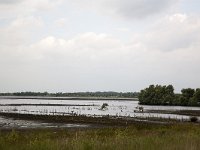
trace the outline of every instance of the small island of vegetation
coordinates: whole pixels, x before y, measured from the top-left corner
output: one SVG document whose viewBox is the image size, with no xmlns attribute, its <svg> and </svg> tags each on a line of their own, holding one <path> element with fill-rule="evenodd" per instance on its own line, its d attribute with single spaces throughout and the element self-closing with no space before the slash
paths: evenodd
<svg viewBox="0 0 200 150">
<path fill-rule="evenodd" d="M 174 87 L 171 85 L 163 85 L 165 86 L 159 85 L 150 85 L 149 87 L 144 89 L 140 91 L 140 93 L 138 97 L 139 99 L 139 103 L 143 105 L 162 105 L 187 106 L 200 106 L 200 89 L 190 89 L 192 88 L 183 89 L 181 90 L 181 94 L 175 94 L 174 91 Z"/>
</svg>

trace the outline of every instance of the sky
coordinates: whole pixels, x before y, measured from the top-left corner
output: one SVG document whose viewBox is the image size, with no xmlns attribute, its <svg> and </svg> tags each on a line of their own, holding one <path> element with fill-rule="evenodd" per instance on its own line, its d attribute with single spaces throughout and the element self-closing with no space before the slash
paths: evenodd
<svg viewBox="0 0 200 150">
<path fill-rule="evenodd" d="M 151 84 L 158 84 L 165 85 L 172 84 L 177 92 L 184 88 L 200 88 L 200 0 L 0 0 L 0 92 L 15 92 L 30 91 L 41 92 L 45 91 L 52 92 L 104 91 L 137 92 Z"/>
</svg>

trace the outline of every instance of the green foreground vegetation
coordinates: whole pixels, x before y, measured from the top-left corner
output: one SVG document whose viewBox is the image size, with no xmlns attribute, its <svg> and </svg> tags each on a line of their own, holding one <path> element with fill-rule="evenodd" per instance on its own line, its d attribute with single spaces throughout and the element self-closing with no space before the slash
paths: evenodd
<svg viewBox="0 0 200 150">
<path fill-rule="evenodd" d="M 0 149 L 5 150 L 41 150 L 94 150 L 135 150 L 133 149 L 140 150 L 198 150 L 200 146 L 200 126 L 196 124 L 179 124 L 167 126 L 161 125 L 153 125 L 142 124 L 129 127 L 107 128 L 96 129 L 78 130 L 43 130 L 39 130 L 9 131 L 0 131 Z"/>
<path fill-rule="evenodd" d="M 181 94 L 175 94 L 174 91 L 174 87 L 171 85 L 166 86 L 156 85 L 151 85 L 143 90 L 142 89 L 138 97 L 139 99 L 139 103 L 145 105 L 169 105 L 188 106 L 200 106 L 200 89 L 190 89 L 192 88 L 183 89 L 181 90 Z"/>
</svg>

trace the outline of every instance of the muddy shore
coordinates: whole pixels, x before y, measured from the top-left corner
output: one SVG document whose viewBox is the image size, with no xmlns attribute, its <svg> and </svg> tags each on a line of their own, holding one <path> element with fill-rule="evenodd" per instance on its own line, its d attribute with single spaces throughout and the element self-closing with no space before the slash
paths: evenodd
<svg viewBox="0 0 200 150">
<path fill-rule="evenodd" d="M 200 115 L 200 110 L 147 110 L 143 112 L 146 113 L 152 113 L 167 114 L 174 114 L 181 115 L 194 116 L 199 117 Z"/>
<path fill-rule="evenodd" d="M 26 114 L 8 113 L 2 113 L 1 111 L 0 116 L 10 118 L 25 120 L 36 121 L 44 121 L 50 123 L 56 123 L 75 124 L 88 124 L 96 126 L 96 125 L 111 126 L 128 126 L 134 124 L 168 124 L 180 122 L 172 119 L 171 119 L 153 118 L 149 118 L 148 120 L 143 118 L 122 117 L 120 117 L 122 118 L 109 116 L 98 117 L 82 116 L 84 115 L 78 116 L 71 116 L 73 115 L 68 116 L 54 115 L 55 116 L 49 115 L 40 115 Z"/>
</svg>

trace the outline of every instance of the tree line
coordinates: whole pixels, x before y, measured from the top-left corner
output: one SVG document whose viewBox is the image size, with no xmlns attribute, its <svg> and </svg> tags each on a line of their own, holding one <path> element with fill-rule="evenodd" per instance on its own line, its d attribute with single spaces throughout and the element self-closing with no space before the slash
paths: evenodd
<svg viewBox="0 0 200 150">
<path fill-rule="evenodd" d="M 40 92 L 17 92 L 13 93 L 0 93 L 0 96 L 45 96 L 62 97 L 108 97 L 125 98 L 135 98 L 139 95 L 138 94 L 137 92 L 123 92 L 125 93 L 121 92 L 83 92 L 67 93 L 61 93 L 63 92 L 56 93 Z"/>
<path fill-rule="evenodd" d="M 200 106 L 200 89 L 194 89 L 190 88 L 182 89 L 180 94 L 175 94 L 174 91 L 174 87 L 171 85 L 163 85 L 165 86 L 157 85 L 150 85 L 149 87 L 144 89 L 140 91 L 139 96 L 138 94 L 139 103 L 145 105 L 170 105 L 189 106 Z"/>
</svg>

